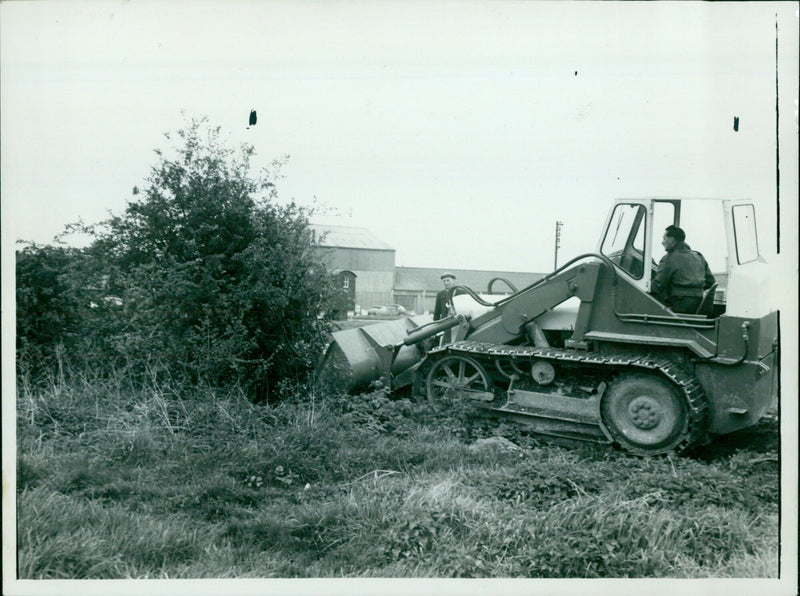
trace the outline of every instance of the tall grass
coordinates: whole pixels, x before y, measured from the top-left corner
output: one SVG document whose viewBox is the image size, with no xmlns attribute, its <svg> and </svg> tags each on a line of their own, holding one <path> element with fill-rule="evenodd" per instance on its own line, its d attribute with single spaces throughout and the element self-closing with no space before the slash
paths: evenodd
<svg viewBox="0 0 800 596">
<path fill-rule="evenodd" d="M 778 534 L 777 421 L 771 419 L 690 458 L 636 459 L 603 447 L 579 444 L 569 448 L 541 443 L 517 427 L 444 413 L 404 399 L 392 400 L 379 392 L 359 397 L 299 395 L 276 406 L 255 405 L 235 390 L 227 393 L 149 382 L 131 388 L 123 378 L 72 376 L 63 371 L 37 386 L 21 381 L 17 398 L 18 466 L 18 553 L 20 578 L 377 577 L 776 577 Z M 514 451 L 470 448 L 470 442 L 494 434 L 503 434 L 523 448 Z"/>
</svg>

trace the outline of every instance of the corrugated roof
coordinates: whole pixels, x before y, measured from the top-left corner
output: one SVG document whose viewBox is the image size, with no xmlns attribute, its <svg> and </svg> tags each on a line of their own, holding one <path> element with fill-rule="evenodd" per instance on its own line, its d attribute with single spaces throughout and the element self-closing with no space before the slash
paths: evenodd
<svg viewBox="0 0 800 596">
<path fill-rule="evenodd" d="M 473 270 L 447 269 L 456 276 L 456 284 L 467 286 L 478 292 L 487 292 L 489 281 L 496 277 L 507 279 L 519 290 L 541 278 L 544 274 L 534 273 Z M 429 268 L 405 267 L 400 266 L 395 268 L 395 290 L 438 291 L 444 287 L 440 277 L 444 270 Z M 494 293 L 503 293 L 511 291 L 505 283 L 499 281 L 494 283 L 493 288 Z"/>
<path fill-rule="evenodd" d="M 310 224 L 310 228 L 320 240 L 320 246 L 335 248 L 350 248 L 394 251 L 395 249 L 378 238 L 365 228 L 361 227 L 314 224 Z"/>
</svg>

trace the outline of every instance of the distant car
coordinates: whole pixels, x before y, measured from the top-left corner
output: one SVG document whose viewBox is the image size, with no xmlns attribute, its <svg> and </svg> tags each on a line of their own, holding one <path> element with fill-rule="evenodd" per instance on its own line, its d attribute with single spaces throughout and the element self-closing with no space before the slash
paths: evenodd
<svg viewBox="0 0 800 596">
<path fill-rule="evenodd" d="M 379 306 L 373 306 L 367 310 L 367 314 L 373 316 L 398 316 L 407 314 L 406 308 L 398 304 L 391 304 L 393 305 Z"/>
</svg>

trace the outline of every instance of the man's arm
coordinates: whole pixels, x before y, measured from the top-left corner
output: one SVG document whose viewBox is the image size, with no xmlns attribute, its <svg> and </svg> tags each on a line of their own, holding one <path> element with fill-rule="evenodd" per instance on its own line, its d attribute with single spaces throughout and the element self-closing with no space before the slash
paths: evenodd
<svg viewBox="0 0 800 596">
<path fill-rule="evenodd" d="M 669 253 L 663 256 L 658 267 L 658 271 L 651 285 L 650 294 L 663 303 L 666 299 L 670 281 L 674 273 L 674 269 L 671 265 L 669 259 Z"/>
<path fill-rule="evenodd" d="M 440 291 L 437 295 L 435 301 L 435 305 L 433 317 L 433 320 L 436 321 L 443 318 L 444 304 L 445 300 L 442 292 Z"/>
</svg>

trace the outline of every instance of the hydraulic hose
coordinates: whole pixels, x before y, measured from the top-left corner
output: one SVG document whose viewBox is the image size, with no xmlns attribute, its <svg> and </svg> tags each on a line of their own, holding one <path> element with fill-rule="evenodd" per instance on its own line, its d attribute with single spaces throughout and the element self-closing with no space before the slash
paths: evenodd
<svg viewBox="0 0 800 596">
<path fill-rule="evenodd" d="M 617 275 L 614 265 L 608 258 L 603 255 L 596 253 L 584 253 L 572 259 L 563 265 L 513 295 L 505 298 L 494 304 L 500 305 L 513 299 L 516 295 L 524 292 L 543 284 L 547 282 L 570 267 L 578 261 L 589 258 L 598 258 L 606 267 L 612 271 L 613 277 L 613 284 L 616 285 Z M 494 306 L 490 304 L 483 304 L 486 306 Z"/>
<path fill-rule="evenodd" d="M 463 293 L 467 294 L 480 305 L 490 307 L 503 301 L 499 301 L 498 303 L 492 303 L 484 300 L 468 286 L 457 285 L 452 287 L 454 291 L 457 289 L 463 291 Z"/>
<path fill-rule="evenodd" d="M 750 325 L 749 321 L 746 321 L 741 324 L 743 344 L 743 353 L 736 361 L 730 361 L 716 357 L 712 357 L 701 359 L 704 361 L 713 362 L 725 366 L 736 366 L 743 363 L 749 351 L 749 334 L 748 330 Z"/>
<path fill-rule="evenodd" d="M 617 275 L 613 264 L 608 258 L 603 255 L 595 253 L 584 253 L 572 259 L 560 267 L 524 288 L 494 303 L 490 302 L 484 300 L 470 288 L 466 286 L 456 285 L 452 289 L 458 289 L 467 294 L 480 305 L 488 307 L 492 307 L 501 305 L 513 299 L 518 295 L 533 288 L 545 283 L 557 275 L 561 273 L 578 261 L 588 258 L 595 258 L 600 259 L 603 264 L 612 271 L 613 277 L 613 282 L 616 286 Z"/>
<path fill-rule="evenodd" d="M 512 293 L 517 293 L 518 291 L 516 287 L 508 280 L 502 277 L 494 277 L 488 282 L 487 290 L 489 294 L 493 294 L 493 286 L 496 281 L 501 281 L 507 285 L 511 289 Z"/>
</svg>

